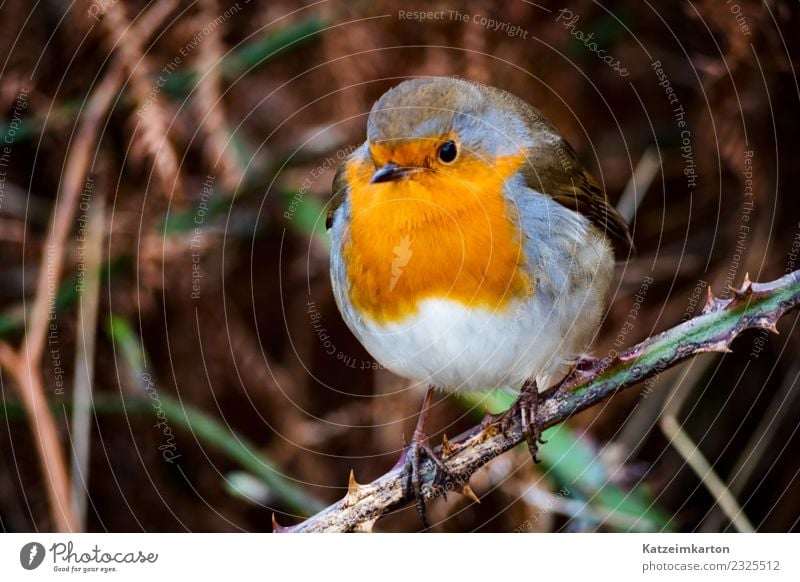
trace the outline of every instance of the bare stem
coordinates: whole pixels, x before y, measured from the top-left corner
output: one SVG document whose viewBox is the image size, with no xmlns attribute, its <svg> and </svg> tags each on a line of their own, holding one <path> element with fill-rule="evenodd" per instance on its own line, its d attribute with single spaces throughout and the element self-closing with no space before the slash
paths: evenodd
<svg viewBox="0 0 800 582">
<path fill-rule="evenodd" d="M 12 375 L 19 386 L 21 397 L 27 412 L 45 478 L 54 528 L 60 532 L 75 531 L 80 523 L 70 494 L 70 482 L 64 453 L 60 445 L 55 421 L 48 407 L 40 367 L 53 314 L 54 292 L 58 285 L 65 263 L 64 251 L 88 172 L 93 163 L 93 152 L 97 146 L 97 137 L 108 114 L 113 106 L 123 79 L 124 64 L 118 58 L 111 65 L 96 88 L 94 88 L 81 115 L 76 134 L 69 149 L 66 165 L 45 243 L 37 281 L 36 293 L 29 317 L 25 319 L 26 332 L 20 349 L 16 351 L 7 344 L 0 344 L 0 366 Z M 142 19 L 148 28 L 137 28 L 136 32 L 139 37 L 148 38 L 175 4 L 173 0 L 157 5 L 165 7 L 146 12 L 154 16 Z"/>
</svg>

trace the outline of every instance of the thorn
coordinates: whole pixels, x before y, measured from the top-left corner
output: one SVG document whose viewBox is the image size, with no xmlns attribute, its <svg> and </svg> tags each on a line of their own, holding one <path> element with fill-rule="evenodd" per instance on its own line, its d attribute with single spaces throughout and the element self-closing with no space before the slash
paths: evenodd
<svg viewBox="0 0 800 582">
<path fill-rule="evenodd" d="M 464 484 L 460 491 L 458 492 L 474 502 L 480 504 L 480 500 L 471 488 L 468 483 Z"/>
<path fill-rule="evenodd" d="M 746 274 L 741 288 L 737 289 L 731 286 L 728 287 L 734 294 L 734 299 L 742 299 L 752 294 L 752 283 L 749 278 L 749 274 Z"/>
<path fill-rule="evenodd" d="M 356 480 L 356 473 L 350 468 L 350 477 L 347 481 L 347 495 L 357 495 L 359 491 L 363 485 Z"/>
<path fill-rule="evenodd" d="M 348 506 L 354 503 L 358 499 L 360 490 L 364 487 L 356 481 L 354 474 L 354 470 L 352 468 L 349 475 L 348 486 L 348 490 L 345 496 L 342 501 L 345 506 Z"/>
<path fill-rule="evenodd" d="M 273 533 L 283 533 L 287 532 L 291 528 L 282 526 L 278 522 L 275 514 L 273 511 L 272 516 L 272 521 Z"/>
<path fill-rule="evenodd" d="M 374 519 L 367 520 L 356 525 L 353 530 L 356 533 L 373 533 L 373 529 L 376 522 L 378 518 L 372 518 Z"/>
<path fill-rule="evenodd" d="M 480 444 L 484 442 L 488 439 L 498 434 L 499 430 L 497 426 L 494 422 L 494 418 L 490 416 L 490 422 L 484 424 L 482 429 L 476 436 L 476 443 Z"/>
<path fill-rule="evenodd" d="M 443 433 L 442 443 L 441 448 L 441 456 L 444 457 L 450 456 L 454 452 L 454 448 L 450 441 L 447 439 L 447 435 Z"/>
<path fill-rule="evenodd" d="M 732 353 L 732 351 L 729 347 L 727 342 L 723 340 L 711 343 L 704 345 L 702 345 L 694 350 L 698 353 L 707 352 Z"/>
<path fill-rule="evenodd" d="M 354 476 L 354 471 L 352 467 L 349 475 L 348 486 L 348 493 L 355 493 L 361 486 L 356 480 Z"/>
<path fill-rule="evenodd" d="M 713 294 L 710 284 L 707 288 L 707 298 L 706 303 L 702 310 L 702 314 L 703 313 L 713 310 L 715 308 L 717 300 Z"/>
<path fill-rule="evenodd" d="M 776 322 L 767 317 L 764 317 L 754 322 L 753 327 L 755 327 L 766 330 L 777 335 L 780 335 L 776 325 Z"/>
</svg>

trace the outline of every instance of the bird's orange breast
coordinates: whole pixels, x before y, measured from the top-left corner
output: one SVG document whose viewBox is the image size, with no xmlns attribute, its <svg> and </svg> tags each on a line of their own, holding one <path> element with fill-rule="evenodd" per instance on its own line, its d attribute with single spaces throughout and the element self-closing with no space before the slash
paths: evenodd
<svg viewBox="0 0 800 582">
<path fill-rule="evenodd" d="M 514 212 L 503 195 L 503 183 L 524 163 L 521 155 L 501 158 L 490 165 L 480 160 L 464 160 L 452 171 L 423 171 L 403 180 L 370 184 L 373 163 L 357 159 L 349 161 L 346 170 L 349 192 L 351 219 L 342 250 L 350 285 L 349 299 L 359 314 L 378 323 L 398 322 L 416 313 L 420 301 L 429 298 L 445 298 L 468 307 L 501 309 L 513 300 L 530 295 L 534 285 L 523 267 L 525 260 L 522 233 Z"/>
</svg>

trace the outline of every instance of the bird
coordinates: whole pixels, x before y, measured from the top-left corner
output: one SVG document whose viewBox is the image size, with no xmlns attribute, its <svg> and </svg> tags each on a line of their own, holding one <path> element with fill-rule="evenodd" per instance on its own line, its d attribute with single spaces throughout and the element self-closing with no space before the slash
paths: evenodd
<svg viewBox="0 0 800 582">
<path fill-rule="evenodd" d="M 426 420 L 434 391 L 455 392 L 506 390 L 520 394 L 500 425 L 506 431 L 509 419 L 518 414 L 533 460 L 542 441 L 536 418 L 539 391 L 568 373 L 571 366 L 585 358 L 606 310 L 618 257 L 627 257 L 634 249 L 630 230 L 596 181 L 580 163 L 574 150 L 541 112 L 517 96 L 498 88 L 458 77 L 423 77 L 407 79 L 390 89 L 375 102 L 367 118 L 366 140 L 343 161 L 334 176 L 326 223 L 331 239 L 330 272 L 334 299 L 347 326 L 379 364 L 427 389 L 415 431 L 403 450 L 404 490 L 413 494 L 423 525 L 428 526 L 421 489 L 420 462 L 425 455 L 435 463 L 438 474 L 447 474 L 446 466 L 428 444 Z"/>
</svg>

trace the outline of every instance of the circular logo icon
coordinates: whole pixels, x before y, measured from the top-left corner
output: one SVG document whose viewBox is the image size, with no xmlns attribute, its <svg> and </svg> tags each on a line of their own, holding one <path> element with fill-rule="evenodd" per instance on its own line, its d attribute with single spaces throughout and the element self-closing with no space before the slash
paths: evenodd
<svg viewBox="0 0 800 582">
<path fill-rule="evenodd" d="M 45 557 L 45 549 L 42 544 L 35 542 L 29 542 L 23 546 L 20 552 L 20 562 L 23 568 L 27 570 L 32 570 L 41 565 Z"/>
</svg>

